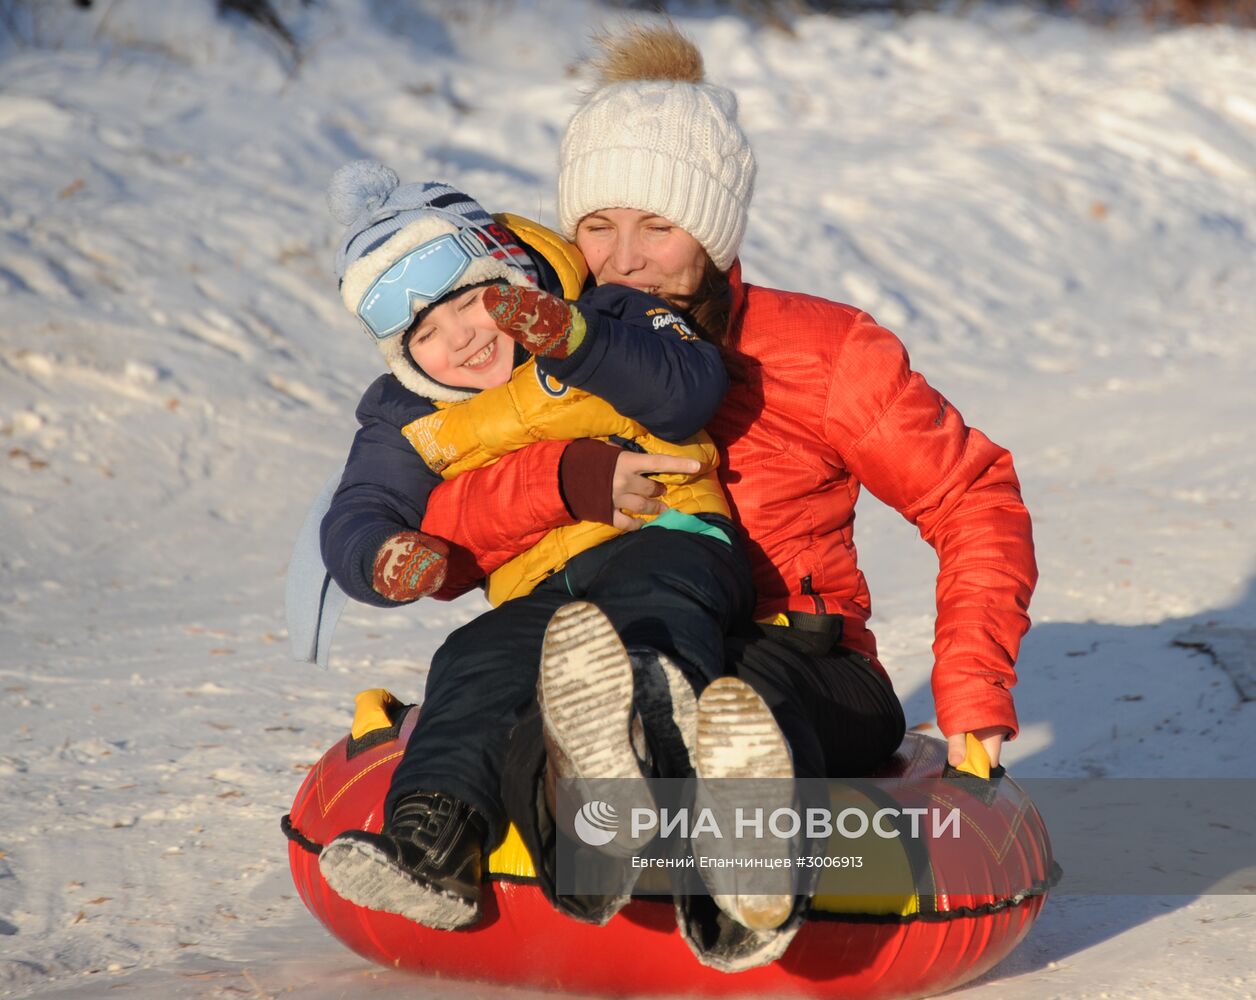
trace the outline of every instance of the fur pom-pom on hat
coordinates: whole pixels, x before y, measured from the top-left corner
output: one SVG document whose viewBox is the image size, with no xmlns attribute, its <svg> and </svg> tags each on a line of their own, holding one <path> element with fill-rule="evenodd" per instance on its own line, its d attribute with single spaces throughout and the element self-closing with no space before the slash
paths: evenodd
<svg viewBox="0 0 1256 1000">
<path fill-rule="evenodd" d="M 383 164 L 368 158 L 348 163 L 337 170 L 330 180 L 326 195 L 329 210 L 338 223 L 346 227 L 351 225 L 360 218 L 379 209 L 399 185 L 399 179 L 395 172 Z"/>
<path fill-rule="evenodd" d="M 602 54 L 592 62 L 603 83 L 572 116 L 561 143 L 558 194 L 559 224 L 565 238 L 573 239 L 580 219 L 600 209 L 626 208 L 658 214 L 687 231 L 701 244 L 720 271 L 731 267 L 742 243 L 757 168 L 753 152 L 737 120 L 737 100 L 730 90 L 705 82 L 702 58 L 695 44 L 670 25 L 655 27 L 638 26 L 597 40 Z"/>
<path fill-rule="evenodd" d="M 603 53 L 590 62 L 603 86 L 628 81 L 655 80 L 670 80 L 696 84 L 704 82 L 704 66 L 701 53 L 693 42 L 671 26 L 663 27 L 638 25 L 630 27 L 620 36 L 603 33 L 595 36 L 594 41 Z"/>
</svg>

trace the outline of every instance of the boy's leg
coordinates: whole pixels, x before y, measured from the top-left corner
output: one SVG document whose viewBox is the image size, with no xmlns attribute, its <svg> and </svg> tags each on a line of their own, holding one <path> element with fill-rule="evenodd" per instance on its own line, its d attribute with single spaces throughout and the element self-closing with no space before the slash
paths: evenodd
<svg viewBox="0 0 1256 1000">
<path fill-rule="evenodd" d="M 449 929 L 467 926 L 479 920 L 483 851 L 504 836 L 506 820 L 500 793 L 501 767 L 508 731 L 530 702 L 537 672 L 541 637 L 552 609 L 566 601 L 560 594 L 548 602 L 543 594 L 513 602 L 487 614 L 454 633 L 435 656 L 420 717 L 394 777 L 386 803 L 382 832 L 348 831 L 335 838 L 320 854 L 320 870 L 331 889 L 360 906 L 400 914 L 430 927 Z"/>
<path fill-rule="evenodd" d="M 486 818 L 491 845 L 504 836 L 506 821 L 498 789 L 507 735 L 534 699 L 542 639 L 555 610 L 579 598 L 595 604 L 608 616 L 625 646 L 652 649 L 670 656 L 698 690 L 723 672 L 725 635 L 734 623 L 748 616 L 753 604 L 748 565 L 740 548 L 709 537 L 666 529 L 645 529 L 623 535 L 575 557 L 564 570 L 528 595 L 491 610 L 451 634 L 433 659 L 419 721 L 393 778 L 385 810 L 387 818 L 400 797 L 415 790 L 442 791 L 469 804 Z"/>
<path fill-rule="evenodd" d="M 657 761 L 674 753 L 677 705 L 687 698 L 690 716 L 697 707 L 685 684 L 699 691 L 723 671 L 723 641 L 733 621 L 749 614 L 752 598 L 748 566 L 740 549 L 712 538 L 655 528 L 623 535 L 577 556 L 544 587 L 558 591 L 566 602 L 588 601 L 601 612 L 588 619 L 589 664 L 582 663 L 581 650 L 565 635 L 548 654 L 557 661 L 570 657 L 570 664 L 550 663 L 550 679 L 556 682 L 548 695 L 560 701 L 565 671 L 608 688 L 594 691 L 572 684 L 582 697 L 617 706 L 614 720 L 597 716 L 599 740 L 590 739 L 579 713 L 558 711 L 547 718 L 554 734 L 575 756 L 561 763 L 585 777 L 600 778 L 609 754 L 633 763 L 624 706 L 630 702 L 645 723 L 646 739 Z M 556 906 L 581 919 L 601 923 L 622 904 L 614 896 L 559 898 L 554 893 L 554 839 L 565 835 L 554 827 L 545 799 L 544 778 L 547 769 L 543 719 L 534 705 L 512 733 L 502 789 L 511 815 L 538 864 L 541 885 Z M 627 671 L 596 667 L 611 639 L 632 664 Z M 662 720 L 664 705 L 671 705 L 672 719 Z M 658 655 L 673 659 L 678 667 L 669 667 Z"/>
<path fill-rule="evenodd" d="M 567 588 L 571 600 L 585 600 L 597 605 L 613 624 L 625 647 L 653 649 L 670 657 L 698 691 L 724 672 L 725 638 L 735 624 L 749 617 L 753 607 L 753 591 L 748 563 L 740 546 L 702 535 L 662 528 L 647 528 L 621 536 L 575 557 L 554 582 Z"/>
<path fill-rule="evenodd" d="M 682 777 L 692 773 L 693 736 L 686 740 L 684 731 L 696 729 L 697 707 L 693 698 L 724 672 L 724 639 L 733 622 L 746 617 L 753 598 L 748 565 L 740 548 L 711 537 L 668 529 L 647 528 L 621 536 L 577 556 L 553 582 L 568 589 L 573 603 L 556 614 L 546 635 L 539 688 L 550 777 L 605 780 L 641 774 L 637 754 L 629 739 L 629 726 L 635 713 L 656 776 Z M 603 850 L 634 850 L 643 845 L 617 840 Z M 625 788 L 625 803 L 639 806 L 641 789 Z"/>
<path fill-rule="evenodd" d="M 573 595 L 590 603 L 600 613 L 575 612 L 589 622 L 587 649 L 567 635 L 551 670 L 547 643 L 541 683 L 552 684 L 557 697 L 546 691 L 544 717 L 547 743 L 577 748 L 575 753 L 555 755 L 551 746 L 549 765 L 591 779 L 614 777 L 630 763 L 631 752 L 620 724 L 613 729 L 589 725 L 581 703 L 625 703 L 622 678 L 633 674 L 619 668 L 615 687 L 580 687 L 577 681 L 604 673 L 608 639 L 618 638 L 634 662 L 639 688 L 643 663 L 658 653 L 673 661 L 692 691 L 683 692 L 694 718 L 686 757 L 701 766 L 701 709 L 691 695 L 714 690 L 710 685 L 723 674 L 725 637 L 735 622 L 744 622 L 754 606 L 748 566 L 740 549 L 705 536 L 649 528 L 620 538 L 570 562 L 564 577 Z M 721 763 L 735 757 L 745 766 L 734 773 L 713 773 L 713 777 L 790 777 L 789 752 L 768 710 L 758 701 L 759 712 L 714 711 L 707 743 Z M 738 900 L 737 917 L 757 923 L 787 915 L 792 896 L 787 887 L 769 901 L 769 917 L 759 915 L 758 898 Z M 765 729 L 776 731 L 771 773 L 761 771 L 766 759 L 760 752 Z M 667 753 L 654 753 L 657 774 L 675 770 Z M 660 741 L 647 725 L 647 742 L 654 751 Z M 563 688 L 574 691 L 570 706 L 561 702 Z"/>
<path fill-rule="evenodd" d="M 500 795 L 501 772 L 508 735 L 534 699 L 542 639 L 552 614 L 571 598 L 553 589 L 546 587 L 487 612 L 451 634 L 433 657 L 418 721 L 391 783 L 385 806 L 385 822 L 401 798 L 418 790 L 443 792 L 468 804 L 484 817 L 488 831 L 486 847 L 490 849 L 504 837 L 507 821 Z"/>
</svg>

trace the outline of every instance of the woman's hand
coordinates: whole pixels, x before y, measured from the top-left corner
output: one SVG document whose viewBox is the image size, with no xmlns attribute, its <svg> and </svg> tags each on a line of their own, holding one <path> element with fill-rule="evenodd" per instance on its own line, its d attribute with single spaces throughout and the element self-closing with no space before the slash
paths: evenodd
<svg viewBox="0 0 1256 1000">
<path fill-rule="evenodd" d="M 694 475 L 702 468 L 697 460 L 677 457 L 637 453 L 623 450 L 616 462 L 612 487 L 613 526 L 623 531 L 638 531 L 646 522 L 629 515 L 658 515 L 667 510 L 667 506 L 656 498 L 666 493 L 666 486 L 648 477 L 654 474 L 675 474 Z"/>
<path fill-rule="evenodd" d="M 986 727 L 972 731 L 973 735 L 981 742 L 989 758 L 991 768 L 998 767 L 1002 743 L 1011 732 L 1004 727 Z M 964 761 L 967 754 L 966 747 L 966 733 L 958 733 L 948 737 L 948 763 L 956 768 Z"/>
<path fill-rule="evenodd" d="M 568 508 L 577 520 L 601 522 L 623 531 L 636 531 L 647 523 L 631 515 L 651 516 L 663 513 L 668 508 L 657 498 L 666 492 L 664 485 L 648 477 L 654 474 L 694 475 L 702 466 L 696 459 L 633 452 L 597 439 L 580 439 L 567 446 L 559 466 L 560 488 Z"/>
</svg>

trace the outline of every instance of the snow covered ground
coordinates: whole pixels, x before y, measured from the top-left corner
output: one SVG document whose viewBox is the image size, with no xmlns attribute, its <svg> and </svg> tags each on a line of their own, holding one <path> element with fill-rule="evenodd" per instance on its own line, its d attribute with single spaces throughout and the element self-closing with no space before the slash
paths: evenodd
<svg viewBox="0 0 1256 1000">
<path fill-rule="evenodd" d="M 300 65 L 252 24 L 213 18 L 209 1 L 115 0 L 90 10 L 36 3 L 37 24 L 7 6 L 0 42 L 0 758 L 0 995 L 17 997 L 442 996 L 448 988 L 369 967 L 325 935 L 294 895 L 278 824 L 306 768 L 345 731 L 355 690 L 381 684 L 416 697 L 429 656 L 449 629 L 480 611 L 479 598 L 392 614 L 349 610 L 330 672 L 289 661 L 282 617 L 283 570 L 307 501 L 344 456 L 358 393 L 378 369 L 374 353 L 341 310 L 328 272 L 336 230 L 321 201 L 326 178 L 346 159 L 374 155 L 409 179 L 446 178 L 492 206 L 552 221 L 556 146 L 580 82 L 568 72 L 605 12 L 583 3 L 344 0 L 282 5 L 306 53 Z M 964 17 L 802 19 L 792 36 L 729 16 L 679 17 L 707 54 L 709 76 L 736 88 L 762 170 L 743 258 L 748 279 L 856 302 L 903 336 L 917 365 L 969 418 L 1014 452 L 1035 523 L 1042 577 L 1021 662 L 1022 736 L 1006 753 L 1014 775 L 1256 777 L 1252 706 L 1215 658 L 1172 644 L 1190 627 L 1256 628 L 1256 34 L 1220 28 L 1099 30 L 1019 10 L 975 11 Z M 1256 992 L 1256 901 L 1250 896 L 1063 898 L 1052 899 L 1026 944 L 962 997 L 1252 997 Z M 861 506 L 860 551 L 876 600 L 875 627 L 912 724 L 928 723 L 933 553 L 871 498 Z M 465 996 L 529 995 L 473 986 Z"/>
</svg>

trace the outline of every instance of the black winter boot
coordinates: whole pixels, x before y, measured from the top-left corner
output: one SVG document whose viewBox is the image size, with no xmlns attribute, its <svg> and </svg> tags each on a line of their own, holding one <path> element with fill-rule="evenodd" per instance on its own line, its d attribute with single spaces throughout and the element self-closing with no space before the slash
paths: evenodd
<svg viewBox="0 0 1256 1000">
<path fill-rule="evenodd" d="M 633 669 L 635 722 L 639 722 L 646 751 L 638 753 L 648 774 L 657 778 L 680 779 L 693 777 L 696 767 L 695 753 L 697 741 L 698 700 L 690 683 L 680 669 L 665 655 L 653 649 L 635 647 L 628 650 Z"/>
<path fill-rule="evenodd" d="M 801 925 L 806 907 L 801 899 L 784 925 L 776 929 L 753 930 L 727 915 L 710 897 L 696 894 L 678 896 L 674 902 L 677 925 L 683 939 L 701 964 L 725 973 L 736 973 L 763 966 L 780 959 L 786 952 Z"/>
<path fill-rule="evenodd" d="M 321 874 L 332 889 L 351 902 L 370 909 L 399 914 L 426 926 L 438 929 L 454 929 L 475 924 L 480 916 L 482 853 L 487 828 L 481 816 L 465 803 L 444 793 L 417 792 L 400 799 L 384 832 L 347 831 L 324 847 L 319 860 Z"/>
</svg>

